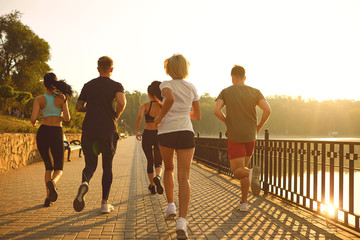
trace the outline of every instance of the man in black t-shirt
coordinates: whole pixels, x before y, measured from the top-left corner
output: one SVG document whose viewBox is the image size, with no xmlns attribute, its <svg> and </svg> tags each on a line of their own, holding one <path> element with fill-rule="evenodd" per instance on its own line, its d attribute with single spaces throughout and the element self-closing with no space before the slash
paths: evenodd
<svg viewBox="0 0 360 240">
<path fill-rule="evenodd" d="M 101 213 L 108 213 L 115 208 L 107 202 L 112 181 L 112 163 L 119 137 L 117 130 L 117 121 L 126 106 L 126 101 L 123 86 L 119 83 L 110 79 L 111 74 L 113 70 L 113 60 L 106 56 L 98 59 L 98 69 L 100 76 L 86 83 L 83 88 L 76 104 L 76 110 L 79 112 L 86 112 L 82 128 L 82 134 L 81 143 L 85 158 L 85 167 L 82 173 L 82 183 L 79 188 L 78 193 L 73 203 L 74 209 L 79 212 L 82 211 L 85 205 L 84 196 L 87 192 L 89 183 L 96 169 L 98 161 L 98 155 L 102 152 L 102 165 L 103 169 L 102 184 L 102 196 Z M 116 100 L 116 107 L 113 106 Z"/>
</svg>

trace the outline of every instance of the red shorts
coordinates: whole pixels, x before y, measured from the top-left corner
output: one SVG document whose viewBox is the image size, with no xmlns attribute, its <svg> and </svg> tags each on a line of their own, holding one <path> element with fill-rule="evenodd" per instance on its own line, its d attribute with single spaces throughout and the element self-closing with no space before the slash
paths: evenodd
<svg viewBox="0 0 360 240">
<path fill-rule="evenodd" d="M 244 143 L 232 142 L 232 141 L 228 139 L 228 153 L 230 161 L 232 159 L 248 156 L 246 157 L 251 157 L 253 153 L 255 147 L 255 143 L 256 141 L 248 143 Z"/>
</svg>

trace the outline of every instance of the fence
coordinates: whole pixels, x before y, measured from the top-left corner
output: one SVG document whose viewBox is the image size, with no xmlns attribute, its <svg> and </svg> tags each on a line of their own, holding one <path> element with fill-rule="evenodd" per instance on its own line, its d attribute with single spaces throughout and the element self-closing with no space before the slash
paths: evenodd
<svg viewBox="0 0 360 240">
<path fill-rule="evenodd" d="M 354 229 L 360 233 L 359 221 L 360 217 L 360 187 L 355 188 L 355 183 L 360 183 L 360 142 L 320 141 L 290 140 L 271 140 L 267 129 L 264 140 L 257 140 L 251 165 L 255 164 L 261 167 L 261 181 L 264 194 L 272 194 L 315 212 L 320 215 Z M 230 168 L 230 164 L 227 153 L 227 139 L 223 139 L 220 132 L 219 138 L 202 138 L 198 135 L 195 139 L 196 148 L 194 158 L 195 160 L 215 169 L 220 173 L 232 176 Z"/>
</svg>

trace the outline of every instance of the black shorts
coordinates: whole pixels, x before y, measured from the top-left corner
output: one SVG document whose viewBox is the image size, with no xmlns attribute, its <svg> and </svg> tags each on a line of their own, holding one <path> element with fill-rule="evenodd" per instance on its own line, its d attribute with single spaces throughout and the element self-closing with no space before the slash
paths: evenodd
<svg viewBox="0 0 360 240">
<path fill-rule="evenodd" d="M 173 132 L 161 134 L 158 135 L 158 141 L 160 146 L 177 149 L 186 149 L 193 148 L 195 147 L 194 134 L 192 131 L 176 131 L 178 132 Z"/>
</svg>

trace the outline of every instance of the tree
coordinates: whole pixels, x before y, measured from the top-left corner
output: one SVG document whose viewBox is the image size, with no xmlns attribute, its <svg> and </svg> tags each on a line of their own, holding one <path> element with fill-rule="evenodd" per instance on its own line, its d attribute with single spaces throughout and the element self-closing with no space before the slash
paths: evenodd
<svg viewBox="0 0 360 240">
<path fill-rule="evenodd" d="M 4 99 L 5 99 L 5 106 L 7 110 L 7 103 L 9 98 L 17 97 L 16 96 L 17 94 L 11 86 L 6 85 L 2 85 L 1 87 L 0 85 L 0 97 Z"/>
<path fill-rule="evenodd" d="M 8 14 L 0 16 L 0 85 L 8 84 L 16 87 L 17 90 L 24 90 L 29 91 L 34 95 L 39 94 L 35 90 L 40 90 L 37 86 L 44 75 L 50 68 L 46 62 L 50 59 L 49 44 L 34 33 L 28 26 L 23 24 L 20 20 L 22 14 L 18 11 L 14 11 Z"/>
<path fill-rule="evenodd" d="M 24 112 L 24 105 L 32 99 L 32 94 L 29 92 L 18 92 L 16 98 L 15 98 L 16 100 L 19 104 L 19 108 L 22 113 Z"/>
<path fill-rule="evenodd" d="M 136 90 L 131 93 L 129 91 L 125 91 L 126 101 L 127 99 L 127 105 L 124 111 L 120 117 L 118 124 L 119 126 L 119 130 L 122 131 L 125 129 L 130 133 L 135 133 L 136 125 L 136 118 L 140 107 L 144 102 L 148 101 L 147 94 L 142 93 Z M 143 125 L 142 123 L 141 127 L 141 129 Z"/>
</svg>

